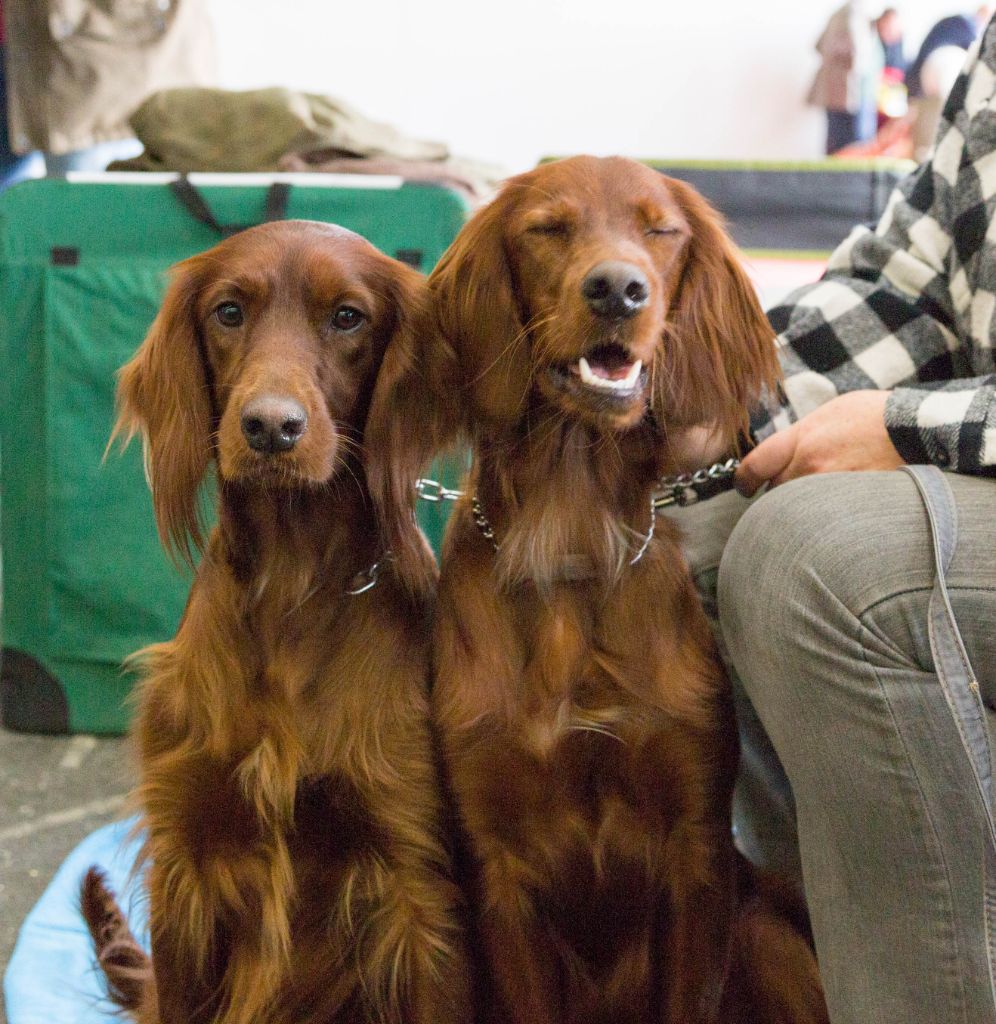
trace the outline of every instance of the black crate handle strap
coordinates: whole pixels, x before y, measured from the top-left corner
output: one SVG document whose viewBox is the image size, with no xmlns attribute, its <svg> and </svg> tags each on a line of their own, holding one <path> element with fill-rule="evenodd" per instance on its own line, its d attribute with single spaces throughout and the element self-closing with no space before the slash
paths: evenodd
<svg viewBox="0 0 996 1024">
<path fill-rule="evenodd" d="M 228 237 L 253 225 L 249 224 L 223 224 L 218 221 L 200 193 L 191 183 L 186 174 L 181 174 L 170 185 L 172 192 L 190 215 L 216 232 L 223 237 Z M 286 219 L 290 190 L 289 184 L 285 182 L 274 182 L 268 187 L 263 216 L 259 223 Z"/>
<path fill-rule="evenodd" d="M 273 182 L 267 190 L 264 217 L 267 222 L 286 219 L 290 193 L 290 185 L 286 182 Z"/>
</svg>

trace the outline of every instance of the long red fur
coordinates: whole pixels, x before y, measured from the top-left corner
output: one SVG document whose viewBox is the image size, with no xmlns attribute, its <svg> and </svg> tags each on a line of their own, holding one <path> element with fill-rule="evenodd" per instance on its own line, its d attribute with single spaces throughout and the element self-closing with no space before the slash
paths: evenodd
<svg viewBox="0 0 996 1024">
<path fill-rule="evenodd" d="M 577 158 L 543 166 L 508 182 L 497 199 L 472 218 L 429 279 L 436 332 L 409 339 L 383 381 L 395 415 L 379 423 L 378 443 L 394 454 L 371 478 L 374 490 L 400 503 L 411 478 L 432 453 L 461 437 L 469 439 L 475 456 L 465 498 L 456 507 L 445 539 L 436 615 L 433 708 L 468 853 L 477 927 L 490 969 L 491 998 L 487 1019 L 515 1024 L 694 1022 L 821 1024 L 827 1021 L 814 954 L 787 901 L 776 901 L 734 850 L 729 821 L 738 745 L 728 684 L 671 522 L 663 519 L 638 563 L 632 564 L 650 524 L 650 501 L 656 480 L 679 467 L 684 436 L 697 427 L 735 447 L 752 401 L 778 378 L 773 335 L 719 218 L 692 189 L 629 160 Z M 644 393 L 625 408 L 607 408 L 564 384 L 564 368 L 607 341 L 623 347 L 649 370 Z M 622 260 L 645 273 L 651 291 L 645 308 L 628 320 L 608 324 L 595 316 L 581 293 L 586 274 L 600 262 Z M 391 539 L 398 556 L 418 554 L 414 536 L 403 522 Z M 497 552 L 474 520 L 472 493 L 476 493 L 497 540 Z"/>
<path fill-rule="evenodd" d="M 374 505 L 365 482 L 372 465 L 391 456 L 366 444 L 365 432 L 391 411 L 375 388 L 378 372 L 391 347 L 409 345 L 424 307 L 424 279 L 348 231 L 310 222 L 285 222 L 247 230 L 179 266 L 147 340 L 120 375 L 118 436 L 143 435 L 156 516 L 164 542 L 184 557 L 195 552 L 202 535 L 199 488 L 211 462 L 217 466 L 218 522 L 208 538 L 177 636 L 138 653 L 141 680 L 134 734 L 139 780 L 133 801 L 141 815 L 150 916 L 151 960 L 141 954 L 101 877 L 91 874 L 84 883 L 82 904 L 113 999 L 140 1024 L 265 1024 L 269 1022 L 466 1022 L 471 1014 L 459 891 L 452 880 L 428 716 L 428 638 L 435 565 L 422 538 L 413 540 L 405 583 L 385 557 L 388 520 L 399 519 L 416 534 L 411 506 Z M 249 446 L 240 419 L 249 402 L 264 395 L 290 397 L 307 412 L 307 430 L 290 452 L 260 453 Z M 364 314 L 356 331 L 337 330 L 334 314 L 343 304 Z M 244 313 L 242 325 L 224 326 L 215 311 L 233 301 Z M 364 594 L 348 595 L 378 561 L 377 585 Z"/>
</svg>

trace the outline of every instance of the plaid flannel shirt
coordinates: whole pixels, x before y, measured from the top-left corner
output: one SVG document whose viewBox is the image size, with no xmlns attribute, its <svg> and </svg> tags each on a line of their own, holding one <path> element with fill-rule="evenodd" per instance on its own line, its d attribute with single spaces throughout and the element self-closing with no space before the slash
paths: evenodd
<svg viewBox="0 0 996 1024">
<path fill-rule="evenodd" d="M 796 291 L 768 314 L 780 341 L 785 393 L 755 415 L 754 436 L 762 438 L 841 393 L 859 389 L 889 389 L 885 417 L 890 439 L 907 463 L 933 463 L 964 473 L 996 476 L 996 52 L 996 18 L 973 49 L 945 105 L 933 155 L 896 188 L 876 228 L 857 227 L 832 255 L 822 281 Z"/>
</svg>

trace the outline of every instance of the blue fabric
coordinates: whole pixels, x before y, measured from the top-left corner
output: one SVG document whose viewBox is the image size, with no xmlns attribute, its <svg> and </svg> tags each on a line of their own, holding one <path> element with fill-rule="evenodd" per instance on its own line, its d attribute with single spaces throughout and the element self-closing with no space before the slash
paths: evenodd
<svg viewBox="0 0 996 1024">
<path fill-rule="evenodd" d="M 842 148 L 857 141 L 861 138 L 859 128 L 860 114 L 846 111 L 839 111 L 827 110 L 827 132 L 826 151 L 828 155 L 836 152 Z"/>
<path fill-rule="evenodd" d="M 967 51 L 973 44 L 978 34 L 978 27 L 973 15 L 953 15 L 942 19 L 930 29 L 913 61 L 907 70 L 906 81 L 909 98 L 915 98 L 922 95 L 920 76 L 924 64 L 931 53 L 944 46 L 957 46 Z"/>
<path fill-rule="evenodd" d="M 107 999 L 102 978 L 94 965 L 94 955 L 90 937 L 79 911 L 79 885 L 87 869 L 95 864 L 103 869 L 137 937 L 148 946 L 146 914 L 138 883 L 129 877 L 138 849 L 138 841 L 128 839 L 135 820 L 111 824 L 90 835 L 70 854 L 24 922 L 4 978 L 4 997 L 8 1024 L 121 1024 Z"/>
</svg>

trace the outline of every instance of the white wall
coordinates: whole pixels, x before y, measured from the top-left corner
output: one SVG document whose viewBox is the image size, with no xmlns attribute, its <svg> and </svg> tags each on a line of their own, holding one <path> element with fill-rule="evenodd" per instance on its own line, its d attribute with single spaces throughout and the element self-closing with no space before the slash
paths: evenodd
<svg viewBox="0 0 996 1024">
<path fill-rule="evenodd" d="M 368 116 L 392 122 L 410 134 L 446 141 L 456 153 L 499 162 L 514 171 L 529 167 L 543 154 L 579 152 L 686 158 L 795 158 L 820 156 L 824 129 L 822 115 L 802 102 L 818 61 L 812 47 L 827 18 L 842 0 L 685 0 L 508 0 L 488 5 L 461 0 L 209 0 L 218 28 L 223 86 L 240 89 L 276 84 L 331 94 L 349 101 Z M 904 17 L 908 49 L 913 49 L 933 20 L 958 8 L 941 0 L 891 0 Z M 869 0 L 874 15 L 886 4 Z"/>
</svg>

